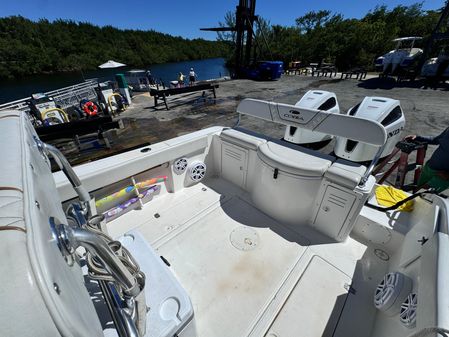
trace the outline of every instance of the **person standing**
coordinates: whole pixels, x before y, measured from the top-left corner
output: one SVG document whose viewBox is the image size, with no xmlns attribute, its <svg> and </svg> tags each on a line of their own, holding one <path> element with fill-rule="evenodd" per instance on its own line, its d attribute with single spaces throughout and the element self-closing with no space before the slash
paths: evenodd
<svg viewBox="0 0 449 337">
<path fill-rule="evenodd" d="M 178 87 L 184 87 L 184 85 L 185 75 L 181 72 L 179 72 L 178 79 Z"/>
<path fill-rule="evenodd" d="M 155 80 L 151 72 L 151 70 L 147 70 L 146 72 L 146 76 L 150 85 L 154 85 L 155 84 Z"/>
<path fill-rule="evenodd" d="M 439 145 L 431 157 L 425 164 L 422 169 L 421 175 L 417 184 L 419 189 L 420 188 L 425 185 L 434 188 L 439 192 L 441 192 L 449 188 L 449 128 L 446 128 L 442 133 L 437 136 L 429 136 L 409 135 L 404 139 L 412 140 L 432 145 Z"/>
<path fill-rule="evenodd" d="M 189 77 L 189 85 L 191 86 L 195 84 L 196 78 L 197 76 L 193 68 L 190 68 Z"/>
</svg>

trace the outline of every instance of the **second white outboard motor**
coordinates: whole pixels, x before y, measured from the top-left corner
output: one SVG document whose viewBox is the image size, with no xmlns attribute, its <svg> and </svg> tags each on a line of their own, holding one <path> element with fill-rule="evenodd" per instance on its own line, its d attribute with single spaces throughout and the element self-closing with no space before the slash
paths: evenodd
<svg viewBox="0 0 449 337">
<path fill-rule="evenodd" d="M 366 97 L 363 101 L 348 110 L 348 115 L 377 121 L 383 125 L 387 132 L 387 142 L 380 157 L 386 157 L 392 152 L 397 142 L 401 140 L 401 134 L 405 126 L 405 118 L 399 100 L 381 97 Z M 342 137 L 336 137 L 334 152 L 336 156 L 345 159 L 356 162 L 360 162 L 371 161 L 378 150 L 378 147 L 355 141 Z"/>
<path fill-rule="evenodd" d="M 338 103 L 335 93 L 321 90 L 310 90 L 294 105 L 298 107 L 326 111 L 330 113 L 340 113 L 340 109 Z M 302 129 L 292 126 L 287 126 L 284 137 L 285 141 L 296 144 L 308 144 L 319 143 L 331 140 L 332 136 L 324 133 L 311 131 L 311 130 Z"/>
</svg>

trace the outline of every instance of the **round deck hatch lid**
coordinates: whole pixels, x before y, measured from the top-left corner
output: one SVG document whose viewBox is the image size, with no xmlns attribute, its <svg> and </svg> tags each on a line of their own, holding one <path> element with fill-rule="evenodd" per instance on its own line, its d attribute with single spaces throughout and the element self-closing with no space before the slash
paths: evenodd
<svg viewBox="0 0 449 337">
<path fill-rule="evenodd" d="M 236 228 L 231 232 L 230 237 L 230 241 L 233 246 L 238 249 L 244 251 L 248 251 L 253 250 L 259 245 L 260 239 L 258 233 L 254 229 L 247 227 L 242 226 Z"/>
</svg>

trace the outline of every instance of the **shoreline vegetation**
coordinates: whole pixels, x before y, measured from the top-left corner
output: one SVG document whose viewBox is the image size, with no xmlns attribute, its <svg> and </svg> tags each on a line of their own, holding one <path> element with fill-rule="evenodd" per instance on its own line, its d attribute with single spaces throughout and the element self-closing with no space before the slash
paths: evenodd
<svg viewBox="0 0 449 337">
<path fill-rule="evenodd" d="M 0 78 L 13 79 L 33 75 L 93 70 L 97 69 L 98 65 L 111 59 L 134 67 L 142 68 L 152 64 L 195 60 L 229 56 L 229 44 L 225 42 L 196 39 L 191 40 L 154 31 L 124 30 L 108 26 L 101 27 L 88 23 L 77 22 L 68 20 L 58 20 L 51 22 L 45 19 L 35 22 L 20 16 L 13 16 L 0 19 Z"/>
<path fill-rule="evenodd" d="M 217 41 L 198 39 L 189 40 L 154 31 L 124 30 L 108 26 L 100 27 L 92 24 L 67 20 L 58 20 L 51 22 L 45 19 L 35 22 L 20 16 L 0 18 L 0 78 L 16 79 L 30 75 L 62 72 L 95 70 L 99 64 L 111 59 L 138 68 L 161 63 L 197 60 L 219 57 L 226 58 L 228 67 L 234 64 L 232 53 L 234 49 L 235 32 L 218 32 Z M 376 7 L 359 19 L 347 18 L 340 14 L 324 10 L 309 12 L 297 18 L 293 25 L 273 25 L 267 20 L 260 18 L 261 25 L 256 32 L 256 48 L 254 52 L 257 60 L 279 60 L 284 62 L 285 67 L 292 61 L 300 61 L 304 64 L 322 61 L 336 65 L 339 70 L 346 70 L 356 67 L 363 67 L 367 70 L 373 70 L 375 59 L 394 48 L 393 38 L 409 36 L 421 36 L 425 38 L 415 47 L 424 47 L 441 14 L 441 9 L 431 10 L 424 10 L 422 2 L 407 6 L 399 5 L 391 9 L 384 5 Z M 235 26 L 235 13 L 227 12 L 223 22 L 217 23 L 223 27 Z M 437 44 L 429 56 L 434 57 L 442 47 Z"/>
</svg>

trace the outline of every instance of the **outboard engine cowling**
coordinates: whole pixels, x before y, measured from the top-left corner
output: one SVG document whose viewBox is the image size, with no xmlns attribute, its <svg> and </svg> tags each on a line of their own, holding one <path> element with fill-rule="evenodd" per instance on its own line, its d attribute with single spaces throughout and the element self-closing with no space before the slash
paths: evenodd
<svg viewBox="0 0 449 337">
<path fill-rule="evenodd" d="M 386 130 L 388 138 L 381 156 L 382 157 L 388 156 L 393 150 L 396 144 L 401 138 L 401 134 L 405 125 L 405 118 L 402 109 L 400 105 L 400 101 L 389 98 L 379 97 L 366 97 L 363 101 L 347 111 L 349 115 L 376 121 L 382 124 Z M 358 142 L 342 137 L 336 137 L 336 142 L 334 148 L 335 156 L 356 162 L 372 161 L 379 147 Z"/>
<path fill-rule="evenodd" d="M 339 105 L 335 93 L 321 90 L 310 90 L 294 105 L 298 107 L 310 109 L 315 109 L 332 113 L 340 113 Z M 296 144 L 310 144 L 323 142 L 331 140 L 333 137 L 327 134 L 298 128 L 293 126 L 287 126 L 284 137 L 285 141 Z"/>
</svg>

